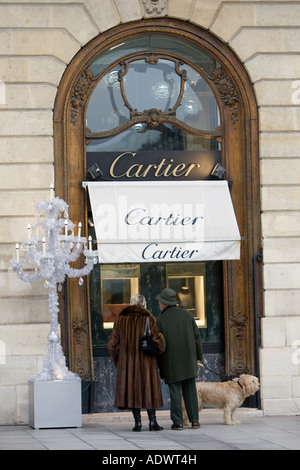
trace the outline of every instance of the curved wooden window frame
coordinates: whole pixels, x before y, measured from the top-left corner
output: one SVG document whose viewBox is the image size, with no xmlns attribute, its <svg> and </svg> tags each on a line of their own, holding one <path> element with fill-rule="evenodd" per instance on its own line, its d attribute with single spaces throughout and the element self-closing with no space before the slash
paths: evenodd
<svg viewBox="0 0 300 470">
<path fill-rule="evenodd" d="M 210 83 L 220 107 L 222 126 L 222 164 L 226 169 L 227 179 L 232 180 L 231 194 L 242 238 L 241 260 L 223 262 L 224 285 L 225 339 L 225 362 L 227 374 L 257 373 L 258 367 L 257 355 L 258 341 L 258 315 L 262 310 L 262 287 L 261 266 L 255 262 L 259 257 L 261 245 L 257 104 L 251 82 L 242 64 L 230 48 L 206 30 L 191 24 L 172 19 L 159 18 L 140 21 L 121 25 L 96 37 L 80 50 L 66 69 L 58 89 L 54 110 L 54 154 L 56 195 L 65 199 L 69 206 L 69 214 L 72 221 L 77 224 L 81 220 L 87 234 L 86 195 L 80 184 L 86 177 L 84 122 L 86 105 L 93 82 L 88 66 L 94 58 L 111 45 L 125 38 L 153 32 L 171 35 L 191 41 L 212 55 L 221 66 L 212 74 Z M 68 279 L 65 293 L 61 297 L 61 324 L 64 349 L 68 351 L 69 368 L 85 380 L 93 380 L 93 363 L 90 324 L 88 282 L 80 287 L 75 279 Z"/>
<path fill-rule="evenodd" d="M 220 128 L 213 130 L 204 130 L 192 127 L 180 120 L 176 116 L 176 112 L 182 101 L 184 94 L 185 81 L 187 80 L 187 73 L 185 69 L 179 70 L 180 66 L 188 65 L 195 69 L 195 66 L 189 61 L 175 54 L 167 54 L 161 51 L 154 50 L 150 53 L 146 52 L 142 53 L 135 53 L 125 56 L 121 61 L 119 60 L 109 66 L 96 78 L 90 75 L 90 79 L 91 85 L 88 91 L 90 97 L 94 89 L 104 76 L 116 66 L 122 66 L 124 70 L 119 70 L 120 91 L 124 104 L 130 113 L 130 118 L 118 126 L 109 130 L 98 132 L 92 132 L 87 129 L 84 136 L 88 139 L 96 139 L 114 136 L 126 130 L 137 123 L 147 123 L 154 127 L 163 122 L 171 124 L 180 128 L 188 133 L 206 138 L 217 137 L 221 137 L 221 132 Z M 123 79 L 128 72 L 130 63 L 140 60 L 145 60 L 146 63 L 153 64 L 158 63 L 160 59 L 165 59 L 175 64 L 175 71 L 181 80 L 180 91 L 174 106 L 167 111 L 163 111 L 156 108 L 140 111 L 132 107 L 128 100 L 125 92 Z M 201 71 L 207 82 L 213 78 Z"/>
</svg>

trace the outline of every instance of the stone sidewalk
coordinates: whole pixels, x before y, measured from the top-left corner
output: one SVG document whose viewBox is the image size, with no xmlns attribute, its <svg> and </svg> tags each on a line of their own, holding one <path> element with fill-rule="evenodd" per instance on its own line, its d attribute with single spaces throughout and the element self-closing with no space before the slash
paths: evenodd
<svg viewBox="0 0 300 470">
<path fill-rule="evenodd" d="M 112 458 L 117 458 L 121 451 L 127 451 L 133 456 L 141 455 L 133 451 L 148 451 L 161 456 L 166 451 L 184 456 L 192 455 L 193 451 L 208 450 L 300 450 L 300 416 L 263 416 L 262 411 L 242 408 L 236 413 L 242 424 L 231 426 L 223 425 L 223 413 L 219 410 L 206 409 L 202 411 L 200 415 L 201 428 L 196 430 L 187 427 L 182 431 L 174 431 L 170 429 L 171 423 L 169 416 L 169 411 L 157 411 L 157 420 L 164 430 L 159 432 L 148 432 L 148 419 L 144 410 L 142 414 L 143 429 L 141 433 L 132 433 L 133 420 L 130 412 L 83 415 L 81 428 L 33 429 L 27 426 L 0 426 L 0 450 L 97 450 L 106 451 L 103 456 L 108 455 Z M 101 463 L 110 463 L 105 460 Z"/>
</svg>

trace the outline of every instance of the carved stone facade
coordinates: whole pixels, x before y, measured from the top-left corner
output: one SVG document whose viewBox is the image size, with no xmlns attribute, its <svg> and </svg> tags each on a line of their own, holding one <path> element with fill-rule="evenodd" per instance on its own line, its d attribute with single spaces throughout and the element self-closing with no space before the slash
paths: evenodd
<svg viewBox="0 0 300 470">
<path fill-rule="evenodd" d="M 199 31 L 195 34 L 204 38 L 208 50 L 212 51 L 215 37 L 238 58 L 242 68 L 235 69 L 229 52 L 220 69 L 213 72 L 210 78 L 236 136 L 245 143 L 242 158 L 248 155 L 243 172 L 237 175 L 231 190 L 234 199 L 239 192 L 245 194 L 244 215 L 238 210 L 246 242 L 253 238 L 260 242 L 242 252 L 249 265 L 237 266 L 234 273 L 227 269 L 225 283 L 232 285 L 232 290 L 225 293 L 228 299 L 233 299 L 233 308 L 227 311 L 226 340 L 236 345 L 226 359 L 233 371 L 250 370 L 253 363 L 258 363 L 262 387 L 262 408 L 266 414 L 300 414 L 300 374 L 299 365 L 300 245 L 299 241 L 300 185 L 299 83 L 300 71 L 298 51 L 300 6 L 297 2 L 238 2 L 195 0 L 119 0 L 59 2 L 29 0 L 16 3 L 3 0 L 1 4 L 1 31 L 2 37 L 0 63 L 0 142 L 2 194 L 0 245 L 1 256 L 0 315 L 0 402 L 7 405 L 0 410 L 0 424 L 25 424 L 27 420 L 27 379 L 39 371 L 49 329 L 47 293 L 43 285 L 32 287 L 16 281 L 8 271 L 9 260 L 14 256 L 15 244 L 26 238 L 24 228 L 34 217 L 34 203 L 45 198 L 54 179 L 55 164 L 57 194 L 64 196 L 77 207 L 71 220 L 84 220 L 85 209 L 71 191 L 78 183 L 78 165 L 83 147 L 77 132 L 84 103 L 94 79 L 86 69 L 94 52 L 90 45 L 97 38 L 107 39 L 116 27 L 131 28 L 133 23 L 144 25 L 144 21 L 165 19 L 171 31 L 176 30 L 176 21 L 180 21 L 184 27 L 178 33 L 185 38 L 185 25 Z M 70 335 L 71 366 L 83 377 L 91 376 L 88 317 L 82 297 L 76 295 L 67 305 L 73 312 L 68 325 L 61 325 Z M 256 130 L 252 119 L 244 119 L 244 108 L 259 116 L 259 141 L 254 149 L 250 145 Z M 244 72 L 256 94 L 252 103 L 239 81 Z M 258 332 L 250 331 L 249 311 L 255 312 Z M 251 203 L 251 189 L 261 194 L 261 207 Z M 255 269 L 250 266 L 263 246 L 263 263 L 258 261 Z M 253 172 L 252 162 L 259 155 L 260 172 Z M 257 217 L 261 221 L 262 231 L 250 223 Z M 85 65 L 80 54 L 84 48 L 87 53 Z M 68 167 L 67 156 L 73 154 L 73 164 Z M 236 295 L 246 287 L 242 302 Z M 230 153 L 236 157 L 236 148 L 231 144 Z M 259 350 L 251 350 L 254 341 L 260 346 Z M 73 72 L 70 76 L 69 67 L 72 62 Z M 62 298 L 61 313 L 66 304 Z M 224 164 L 231 171 L 230 162 Z M 230 137 L 227 133 L 224 138 L 227 142 Z M 256 301 L 263 296 L 264 303 Z M 63 94 L 62 86 L 68 87 Z"/>
<path fill-rule="evenodd" d="M 167 11 L 167 0 L 142 0 L 143 5 L 146 15 L 144 16 L 149 17 L 156 16 L 156 17 L 165 15 Z"/>
</svg>

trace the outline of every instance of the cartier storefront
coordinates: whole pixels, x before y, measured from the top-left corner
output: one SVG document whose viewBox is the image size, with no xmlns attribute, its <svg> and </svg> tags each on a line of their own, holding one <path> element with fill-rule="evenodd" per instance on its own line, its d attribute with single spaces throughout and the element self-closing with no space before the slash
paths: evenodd
<svg viewBox="0 0 300 470">
<path fill-rule="evenodd" d="M 258 161 L 256 153 L 257 119 L 254 93 L 244 69 L 229 49 L 206 31 L 180 21 L 157 19 L 120 26 L 98 37 L 80 51 L 67 69 L 58 92 L 55 108 L 56 191 L 70 203 L 70 217 L 75 223 L 82 222 L 99 252 L 99 259 L 90 276 L 89 283 L 82 286 L 72 280 L 66 285 L 60 301 L 65 304 L 65 315 L 61 320 L 63 337 L 71 369 L 80 374 L 83 381 L 87 411 L 113 411 L 114 369 L 106 348 L 115 317 L 129 303 L 131 294 L 140 293 L 146 297 L 148 307 L 156 317 L 160 314 L 155 296 L 165 287 L 172 287 L 178 294 L 178 303 L 192 312 L 200 329 L 206 361 L 212 369 L 221 374 L 257 373 L 257 309 L 261 303 L 260 268 L 256 261 L 260 247 L 259 198 L 257 183 Z M 166 408 L 169 400 L 164 390 Z"/>
</svg>

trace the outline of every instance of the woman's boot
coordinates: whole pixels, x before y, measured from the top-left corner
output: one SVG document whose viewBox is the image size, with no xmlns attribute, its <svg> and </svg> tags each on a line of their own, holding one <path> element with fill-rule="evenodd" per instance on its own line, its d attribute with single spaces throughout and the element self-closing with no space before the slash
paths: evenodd
<svg viewBox="0 0 300 470">
<path fill-rule="evenodd" d="M 134 415 L 135 424 L 134 428 L 132 430 L 135 432 L 141 432 L 141 426 L 142 428 L 141 419 L 140 409 L 132 409 L 133 417 Z"/>
<path fill-rule="evenodd" d="M 159 431 L 163 430 L 163 427 L 159 426 L 156 420 L 156 416 L 155 409 L 147 409 L 147 411 L 149 419 L 149 430 L 152 431 Z"/>
</svg>

